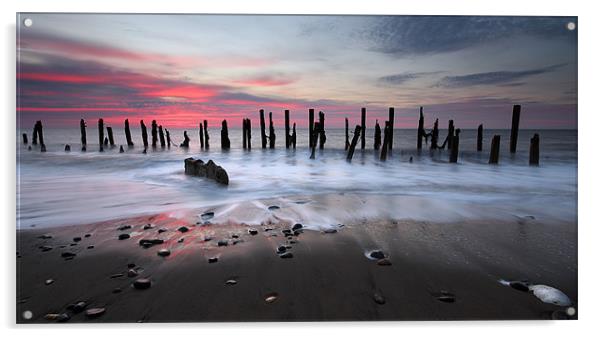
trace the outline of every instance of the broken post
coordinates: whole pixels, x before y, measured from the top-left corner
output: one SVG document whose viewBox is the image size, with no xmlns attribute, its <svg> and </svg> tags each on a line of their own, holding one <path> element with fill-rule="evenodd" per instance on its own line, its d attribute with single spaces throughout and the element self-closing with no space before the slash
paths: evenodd
<svg viewBox="0 0 602 337">
<path fill-rule="evenodd" d="M 289 110 L 286 110 L 284 111 L 285 115 L 285 145 L 287 149 L 290 147 L 290 129 Z"/>
<path fill-rule="evenodd" d="M 43 128 L 41 120 L 36 122 L 37 126 L 37 131 L 39 143 L 41 147 L 41 152 L 46 152 L 46 149 L 44 141 L 43 132 Z"/>
<path fill-rule="evenodd" d="M 159 136 L 161 148 L 164 148 L 166 144 L 165 139 L 164 133 L 162 125 L 159 125 Z"/>
<path fill-rule="evenodd" d="M 354 133 L 347 155 L 347 161 L 351 161 L 354 154 L 355 148 L 356 146 L 361 133 L 362 129 L 360 125 L 356 125 L 354 132 Z"/>
<path fill-rule="evenodd" d="M 265 132 L 265 121 L 264 110 L 262 109 L 260 109 L 260 120 L 261 138 L 262 148 L 265 149 L 267 145 L 267 140 Z"/>
<path fill-rule="evenodd" d="M 309 109 L 309 147 L 312 148 L 313 146 L 312 142 L 314 138 L 313 134 L 314 128 L 314 109 Z"/>
<path fill-rule="evenodd" d="M 389 150 L 392 150 L 393 143 L 393 139 L 394 135 L 393 136 L 394 128 L 394 109 L 395 108 L 391 107 L 389 109 L 389 135 L 388 144 Z"/>
<path fill-rule="evenodd" d="M 319 128 L 318 132 L 319 138 L 319 147 L 320 149 L 324 149 L 324 145 L 326 141 L 325 130 L 325 115 L 321 110 L 319 113 Z"/>
<path fill-rule="evenodd" d="M 315 131 L 319 128 L 319 122 L 315 122 L 314 124 L 313 131 L 313 138 L 311 141 L 312 146 L 311 148 L 311 152 L 310 159 L 315 159 L 315 150 L 318 140 L 319 133 Z"/>
<path fill-rule="evenodd" d="M 455 129 L 455 135 L 452 135 L 450 139 L 451 145 L 450 157 L 449 158 L 450 163 L 457 163 L 458 156 L 459 150 L 459 135 L 461 130 L 459 129 Z"/>
<path fill-rule="evenodd" d="M 247 125 L 246 127 L 247 120 L 244 118 L 243 117 L 242 124 L 242 139 L 243 149 L 247 149 Z"/>
<path fill-rule="evenodd" d="M 433 129 L 431 132 L 431 145 L 430 149 L 432 149 L 433 150 L 438 148 L 438 137 L 439 133 L 438 124 L 438 118 L 437 118 L 434 124 Z"/>
<path fill-rule="evenodd" d="M 145 149 L 148 148 L 148 137 L 147 128 L 145 125 L 143 120 L 140 120 L 140 126 L 141 128 L 143 145 Z"/>
<path fill-rule="evenodd" d="M 483 133 L 483 124 L 481 124 L 478 126 L 477 135 L 477 151 L 482 151 Z"/>
<path fill-rule="evenodd" d="M 417 149 L 420 150 L 422 149 L 422 140 L 424 136 L 425 133 L 424 128 L 424 123 L 423 108 L 421 105 L 420 110 L 420 114 L 418 126 L 417 143 Z"/>
<path fill-rule="evenodd" d="M 350 145 L 349 136 L 349 125 L 348 118 L 345 118 L 345 151 L 348 151 Z"/>
<path fill-rule="evenodd" d="M 390 125 L 389 121 L 385 121 L 384 138 L 381 151 L 380 158 L 381 161 L 385 161 L 387 157 L 387 153 L 388 147 L 389 149 L 388 143 L 390 140 L 391 135 L 390 132 Z"/>
<path fill-rule="evenodd" d="M 104 123 L 102 118 L 98 120 L 98 124 L 99 142 L 99 148 L 100 152 L 103 152 L 103 148 L 104 132 Z"/>
<path fill-rule="evenodd" d="M 490 156 L 489 160 L 489 164 L 498 164 L 499 160 L 500 140 L 500 135 L 494 135 L 492 139 L 491 146 Z"/>
<path fill-rule="evenodd" d="M 539 145 L 540 141 L 539 136 L 536 132 L 532 138 L 531 137 L 530 143 L 529 164 L 530 165 L 534 166 L 538 166 L 539 164 Z"/>
<path fill-rule="evenodd" d="M 512 122 L 511 136 L 510 143 L 510 152 L 512 153 L 516 153 L 517 142 L 519 126 L 520 115 L 521 109 L 521 105 L 513 105 Z"/>
<path fill-rule="evenodd" d="M 208 124 L 207 120 L 203 120 L 204 138 L 204 143 L 205 149 L 209 149 L 209 139 L 210 139 L 208 131 Z"/>
<path fill-rule="evenodd" d="M 291 137 L 291 142 L 293 149 L 296 149 L 296 123 L 293 123 L 293 129 Z"/>
<path fill-rule="evenodd" d="M 227 122 L 225 119 L 222 121 L 221 138 L 221 148 L 224 149 L 230 149 L 230 142 L 228 134 L 228 129 Z"/>
<path fill-rule="evenodd" d="M 151 127 L 152 147 L 155 148 L 157 144 L 157 124 L 156 120 L 153 120 L 151 126 Z"/>
<path fill-rule="evenodd" d="M 81 143 L 82 147 L 81 149 L 82 151 L 86 151 L 87 140 L 86 133 L 86 123 L 84 119 L 81 119 L 80 121 L 80 125 Z"/>
<path fill-rule="evenodd" d="M 128 118 L 127 120 L 126 118 L 124 123 L 125 125 L 125 130 L 126 140 L 128 147 L 133 147 L 134 145 L 134 143 L 132 141 L 130 129 L 129 122 Z"/>
<path fill-rule="evenodd" d="M 377 118 L 375 126 L 374 141 L 374 148 L 375 150 L 379 150 L 381 145 L 381 129 Z"/>
<path fill-rule="evenodd" d="M 188 148 L 189 146 L 190 139 L 187 134 L 187 131 L 184 131 L 184 140 L 180 145 L 180 147 L 184 148 Z"/>
<path fill-rule="evenodd" d="M 272 112 L 269 112 L 269 141 L 270 149 L 274 149 L 275 148 L 275 144 L 276 138 L 274 127 L 272 117 Z"/>
<path fill-rule="evenodd" d="M 454 136 L 454 131 L 455 129 L 453 120 L 449 120 L 448 125 L 448 132 L 447 141 L 447 148 L 450 149 L 452 148 L 452 143 L 451 141 Z"/>
<path fill-rule="evenodd" d="M 171 144 L 170 132 L 166 129 L 165 130 L 166 135 L 167 147 L 170 148 Z"/>
<path fill-rule="evenodd" d="M 251 148 L 251 119 L 247 119 L 246 121 L 247 125 L 247 144 L 249 151 Z"/>
<path fill-rule="evenodd" d="M 37 121 L 34 125 L 32 136 L 32 143 L 33 145 L 37 145 L 38 143 L 37 138 L 38 140 L 38 123 Z"/>
<path fill-rule="evenodd" d="M 107 132 L 110 146 L 113 147 L 115 146 L 114 141 L 112 129 L 112 127 L 108 127 L 107 125 Z"/>
<path fill-rule="evenodd" d="M 200 148 L 203 149 L 204 147 L 204 139 L 203 130 L 203 126 L 202 122 L 200 123 L 199 124 L 199 130 Z"/>
<path fill-rule="evenodd" d="M 365 143 L 366 123 L 366 108 L 364 107 L 362 108 L 361 109 L 361 149 L 364 150 L 365 148 Z"/>
<path fill-rule="evenodd" d="M 24 133 L 22 135 L 23 140 L 23 144 L 28 144 L 28 140 L 27 135 L 28 134 Z"/>
<path fill-rule="evenodd" d="M 120 145 L 119 153 L 124 153 L 125 152 L 123 147 L 124 146 Z"/>
</svg>

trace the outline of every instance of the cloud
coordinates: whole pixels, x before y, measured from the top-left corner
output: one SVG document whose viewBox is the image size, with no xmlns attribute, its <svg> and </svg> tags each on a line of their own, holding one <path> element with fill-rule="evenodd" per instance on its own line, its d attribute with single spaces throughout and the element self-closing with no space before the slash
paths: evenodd
<svg viewBox="0 0 602 337">
<path fill-rule="evenodd" d="M 409 72 L 385 76 L 378 78 L 378 82 L 386 84 L 393 84 L 391 85 L 403 84 L 410 81 L 427 76 L 442 73 L 439 71 L 435 72 L 417 72 L 411 73 Z"/>
<path fill-rule="evenodd" d="M 456 76 L 447 76 L 442 78 L 439 82 L 435 84 L 435 87 L 456 88 L 461 88 L 480 85 L 507 85 L 512 82 L 532 76 L 551 72 L 566 65 L 567 64 L 559 64 L 536 69 L 520 71 L 505 71 L 487 72 Z M 517 83 L 513 83 L 513 85 L 517 85 Z"/>
</svg>

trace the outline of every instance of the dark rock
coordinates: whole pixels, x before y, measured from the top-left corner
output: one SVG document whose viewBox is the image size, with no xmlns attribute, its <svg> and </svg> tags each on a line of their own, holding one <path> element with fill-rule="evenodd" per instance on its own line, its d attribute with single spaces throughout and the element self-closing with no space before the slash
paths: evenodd
<svg viewBox="0 0 602 337">
<path fill-rule="evenodd" d="M 214 212 L 206 212 L 201 215 L 201 219 L 206 220 L 212 219 L 214 216 Z"/>
<path fill-rule="evenodd" d="M 163 239 L 142 239 L 139 241 L 139 245 L 143 246 L 146 248 L 148 248 L 154 245 L 165 243 Z"/>
<path fill-rule="evenodd" d="M 83 301 L 81 301 L 74 304 L 69 305 L 67 308 L 69 310 L 75 313 L 78 313 L 83 312 L 87 305 L 87 303 Z"/>
<path fill-rule="evenodd" d="M 250 235 L 257 235 L 258 233 L 259 232 L 255 229 L 249 229 L 248 232 Z"/>
<path fill-rule="evenodd" d="M 272 211 L 280 209 L 280 207 L 275 205 L 271 205 L 273 206 L 269 206 L 268 209 L 268 210 Z"/>
<path fill-rule="evenodd" d="M 54 248 L 50 246 L 41 246 L 40 249 L 42 252 L 46 252 L 51 250 Z"/>
<path fill-rule="evenodd" d="M 302 232 L 303 234 L 303 230 L 295 230 L 293 233 L 294 236 L 299 236 Z"/>
<path fill-rule="evenodd" d="M 109 277 L 112 279 L 122 277 L 125 275 L 122 273 L 116 273 L 118 274 L 114 274 Z"/>
<path fill-rule="evenodd" d="M 378 250 L 374 250 L 369 253 L 370 258 L 380 260 L 380 259 L 384 259 L 386 257 L 384 253 L 382 251 Z"/>
<path fill-rule="evenodd" d="M 235 245 L 239 243 L 244 242 L 242 240 L 237 239 L 235 240 L 234 241 L 233 239 L 232 244 Z"/>
<path fill-rule="evenodd" d="M 130 225 L 123 225 L 117 228 L 121 231 L 130 229 L 133 227 Z"/>
<path fill-rule="evenodd" d="M 303 225 L 299 223 L 297 223 L 292 226 L 292 230 L 295 231 L 303 228 Z"/>
<path fill-rule="evenodd" d="M 235 239 L 239 238 L 238 234 L 232 234 L 231 237 Z"/>
<path fill-rule="evenodd" d="M 282 232 L 283 234 L 288 235 L 292 235 L 292 231 L 289 229 L 283 229 Z"/>
<path fill-rule="evenodd" d="M 134 268 L 137 266 L 133 263 L 128 263 L 127 266 L 129 269 Z"/>
<path fill-rule="evenodd" d="M 277 249 L 277 253 L 284 253 L 286 251 L 286 247 L 282 245 L 280 246 L 278 246 Z"/>
<path fill-rule="evenodd" d="M 204 242 L 207 242 L 213 240 L 213 238 L 209 236 L 204 237 Z"/>
<path fill-rule="evenodd" d="M 143 278 L 141 278 L 134 281 L 133 285 L 135 289 L 141 289 L 139 290 L 146 289 L 147 289 L 151 287 L 151 282 L 149 279 Z"/>
<path fill-rule="evenodd" d="M 337 230 L 332 228 L 330 228 L 323 231 L 323 232 L 327 234 L 332 234 L 337 233 Z"/>
<path fill-rule="evenodd" d="M 386 301 L 384 297 L 379 293 L 374 293 L 373 298 L 376 303 L 382 305 L 386 303 Z"/>
<path fill-rule="evenodd" d="M 455 301 L 455 296 L 452 294 L 446 291 L 442 291 L 439 293 L 435 295 L 436 299 L 442 302 L 447 303 L 454 303 Z"/>
<path fill-rule="evenodd" d="M 92 249 L 96 247 L 94 245 L 90 245 L 86 247 L 88 248 L 86 249 Z"/>
<path fill-rule="evenodd" d="M 184 242 L 184 238 L 180 238 L 180 240 L 179 238 L 177 242 L 180 243 Z"/>
<path fill-rule="evenodd" d="M 57 318 L 57 322 L 61 322 L 61 323 L 69 321 L 71 317 L 66 313 L 62 313 L 64 314 L 60 314 Z"/>
<path fill-rule="evenodd" d="M 63 252 L 62 254 L 61 252 L 61 257 L 66 258 L 72 257 L 71 258 L 76 256 L 76 254 L 72 252 Z"/>
<path fill-rule="evenodd" d="M 130 234 L 124 233 L 122 235 L 121 233 L 118 237 L 119 240 L 125 240 L 130 238 Z"/>
<path fill-rule="evenodd" d="M 93 308 L 86 310 L 86 312 L 85 313 L 87 317 L 92 318 L 96 318 L 102 316 L 106 311 L 106 309 L 104 308 Z"/>
<path fill-rule="evenodd" d="M 181 226 L 183 227 L 179 227 L 178 230 L 179 231 L 182 233 L 188 232 L 190 230 L 185 226 Z"/>
<path fill-rule="evenodd" d="M 218 261 L 218 257 L 210 257 L 208 260 L 209 263 L 217 263 Z"/>
<path fill-rule="evenodd" d="M 147 224 L 143 226 L 143 230 L 146 230 L 154 228 L 155 227 L 151 224 Z"/>
<path fill-rule="evenodd" d="M 168 231 L 166 230 L 168 229 L 163 228 L 159 228 L 161 229 L 157 229 L 159 230 L 156 232 L 161 233 Z"/>
<path fill-rule="evenodd" d="M 86 238 L 88 238 L 92 235 L 90 234 L 85 234 L 84 237 Z"/>
<path fill-rule="evenodd" d="M 527 292 L 529 291 L 529 287 L 528 283 L 521 281 L 510 281 L 508 285 L 513 288 L 520 291 Z"/>
<path fill-rule="evenodd" d="M 169 256 L 171 254 L 170 250 L 166 249 L 162 249 L 157 252 L 157 255 L 164 257 Z"/>
<path fill-rule="evenodd" d="M 377 265 L 384 266 L 391 266 L 392 264 L 390 260 L 386 258 L 382 258 L 377 261 Z"/>
<path fill-rule="evenodd" d="M 219 240 L 217 244 L 219 246 L 228 246 L 228 241 L 226 240 Z"/>
<path fill-rule="evenodd" d="M 196 160 L 193 158 L 186 158 L 184 161 L 185 170 L 185 174 L 190 175 L 207 178 L 215 181 L 221 184 L 228 185 L 229 179 L 227 172 L 222 167 L 217 165 L 210 159 L 206 164 L 201 160 Z"/>
<path fill-rule="evenodd" d="M 77 246 L 77 243 L 71 243 L 70 246 Z"/>
<path fill-rule="evenodd" d="M 285 259 L 294 257 L 292 256 L 294 255 L 290 252 L 286 252 L 279 255 L 279 257 Z"/>
<path fill-rule="evenodd" d="M 69 144 L 66 144 L 64 148 L 65 153 L 66 152 L 70 152 L 71 148 Z"/>
<path fill-rule="evenodd" d="M 43 235 L 38 236 L 38 238 L 43 239 L 51 239 L 52 237 L 52 235 L 45 234 Z"/>
<path fill-rule="evenodd" d="M 74 242 L 78 242 L 82 240 L 81 237 L 74 237 L 73 240 Z"/>
</svg>

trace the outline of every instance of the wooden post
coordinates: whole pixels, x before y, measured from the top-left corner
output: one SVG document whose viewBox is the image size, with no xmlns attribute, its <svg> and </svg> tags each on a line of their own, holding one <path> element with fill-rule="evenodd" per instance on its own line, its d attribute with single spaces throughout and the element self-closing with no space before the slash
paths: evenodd
<svg viewBox="0 0 602 337">
<path fill-rule="evenodd" d="M 184 140 L 180 145 L 180 147 L 184 148 L 188 148 L 189 146 L 190 139 L 187 134 L 187 131 L 184 131 Z"/>
<path fill-rule="evenodd" d="M 250 151 L 251 147 L 251 119 L 247 119 L 246 121 L 247 127 L 247 147 Z"/>
<path fill-rule="evenodd" d="M 350 145 L 349 136 L 349 125 L 348 118 L 345 118 L 345 151 L 348 151 Z"/>
<path fill-rule="evenodd" d="M 262 109 L 260 109 L 260 120 L 261 138 L 262 148 L 265 149 L 267 145 L 267 141 L 265 131 L 265 121 L 264 110 Z"/>
<path fill-rule="evenodd" d="M 98 120 L 98 128 L 99 142 L 99 146 L 100 152 L 103 152 L 104 131 L 104 123 L 102 118 Z"/>
<path fill-rule="evenodd" d="M 243 118 L 242 123 L 242 141 L 243 149 L 247 149 L 247 122 L 246 118 Z"/>
<path fill-rule="evenodd" d="M 364 150 L 365 148 L 365 143 L 366 123 L 366 109 L 367 108 L 363 107 L 361 109 L 361 149 Z"/>
<path fill-rule="evenodd" d="M 275 144 L 276 138 L 274 127 L 272 117 L 272 112 L 269 112 L 269 141 L 270 149 L 274 149 L 275 148 Z"/>
<path fill-rule="evenodd" d="M 512 153 L 516 153 L 517 142 L 519 127 L 520 114 L 521 110 L 521 105 L 513 105 L 512 122 L 511 136 L 510 143 L 510 152 Z"/>
<path fill-rule="evenodd" d="M 124 145 L 120 145 L 119 153 L 124 153 L 125 152 L 123 146 Z"/>
<path fill-rule="evenodd" d="M 381 129 L 377 118 L 375 126 L 374 141 L 374 150 L 379 150 L 381 145 Z"/>
<path fill-rule="evenodd" d="M 437 149 L 438 147 L 438 137 L 439 133 L 438 124 L 438 118 L 437 118 L 434 124 L 433 130 L 431 132 L 431 149 Z"/>
<path fill-rule="evenodd" d="M 532 138 L 531 137 L 530 144 L 529 164 L 533 166 L 538 166 L 539 164 L 539 146 L 540 140 L 539 136 L 536 132 Z"/>
<path fill-rule="evenodd" d="M 313 138 L 311 142 L 312 145 L 310 159 L 315 159 L 315 151 L 316 145 L 317 147 L 319 133 L 315 131 L 319 128 L 319 122 L 315 122 L 314 124 L 313 131 Z"/>
<path fill-rule="evenodd" d="M 390 125 L 389 121 L 385 121 L 384 138 L 381 150 L 380 159 L 381 161 L 385 161 L 387 157 L 387 153 L 388 147 L 389 149 L 388 143 L 390 140 L 391 135 L 390 132 Z"/>
<path fill-rule="evenodd" d="M 34 125 L 32 136 L 32 145 L 37 145 L 38 143 L 37 138 L 38 140 L 38 122 L 40 121 L 37 121 Z"/>
<path fill-rule="evenodd" d="M 361 131 L 362 129 L 360 125 L 356 125 L 354 132 L 354 135 L 351 142 L 347 155 L 347 160 L 350 161 L 351 161 L 354 154 L 355 148 L 357 144 L 358 140 L 359 136 L 360 138 Z"/>
<path fill-rule="evenodd" d="M 451 145 L 450 157 L 449 158 L 450 163 L 457 163 L 458 156 L 459 150 L 459 135 L 461 130 L 459 129 L 455 129 L 455 135 L 452 135 L 450 139 Z"/>
<path fill-rule="evenodd" d="M 483 133 L 483 124 L 481 124 L 478 126 L 477 135 L 477 151 L 482 151 Z"/>
<path fill-rule="evenodd" d="M 290 129 L 289 110 L 286 110 L 284 111 L 285 115 L 285 145 L 287 149 L 290 147 Z"/>
<path fill-rule="evenodd" d="M 394 109 L 395 108 L 391 107 L 389 109 L 389 135 L 388 144 L 389 150 L 392 150 L 393 144 L 393 140 L 394 134 L 393 136 L 394 130 Z"/>
<path fill-rule="evenodd" d="M 489 164 L 498 164 L 499 162 L 500 139 L 500 135 L 494 135 L 492 139 L 491 146 L 490 156 L 489 160 Z"/>
<path fill-rule="evenodd" d="M 203 149 L 204 147 L 204 139 L 203 130 L 203 126 L 202 122 L 200 123 L 199 124 L 199 132 L 200 148 Z"/>
<path fill-rule="evenodd" d="M 208 131 L 208 124 L 207 120 L 203 120 L 204 138 L 205 139 L 204 142 L 205 149 L 209 149 L 209 139 L 210 139 Z"/>
<path fill-rule="evenodd" d="M 166 129 L 165 130 L 166 135 L 167 147 L 170 148 L 171 144 L 170 132 Z"/>
<path fill-rule="evenodd" d="M 86 133 L 86 127 L 87 127 L 86 123 L 84 119 L 81 119 L 80 122 L 80 129 L 81 139 L 82 151 L 86 151 L 87 140 Z"/>
<path fill-rule="evenodd" d="M 417 143 L 417 149 L 420 150 L 422 149 L 422 140 L 424 136 L 425 132 L 424 131 L 424 123 L 423 108 L 421 105 L 420 110 L 420 114 L 418 126 Z"/>
<path fill-rule="evenodd" d="M 41 120 L 36 122 L 37 126 L 37 131 L 39 143 L 41 147 L 41 152 L 46 152 L 46 149 L 44 141 L 43 132 L 43 128 Z"/>
<path fill-rule="evenodd" d="M 108 127 L 107 125 L 107 132 L 109 140 L 109 143 L 111 147 L 113 147 L 115 146 L 114 141 L 112 129 L 112 127 Z"/>
<path fill-rule="evenodd" d="M 324 145 L 326 141 L 325 130 L 325 114 L 321 111 L 319 111 L 319 132 L 318 130 L 319 138 L 319 147 L 320 149 L 324 149 Z"/>
<path fill-rule="evenodd" d="M 134 145 L 134 143 L 132 141 L 131 133 L 130 131 L 129 120 L 127 119 L 126 118 L 124 123 L 125 125 L 125 130 L 126 140 L 128 147 L 133 147 Z"/>
<path fill-rule="evenodd" d="M 451 142 L 454 136 L 454 131 L 455 129 L 453 120 L 449 120 L 448 125 L 448 129 L 447 144 L 447 148 L 450 149 L 452 148 L 452 142 Z"/>
<path fill-rule="evenodd" d="M 293 123 L 293 129 L 291 137 L 291 142 L 293 149 L 296 149 L 296 123 Z"/>
<path fill-rule="evenodd" d="M 159 136 L 161 148 L 165 148 L 166 143 L 165 140 L 164 133 L 162 125 L 159 125 Z"/>
<path fill-rule="evenodd" d="M 28 144 L 28 140 L 27 133 L 23 133 L 22 136 L 23 140 L 23 144 Z"/>
<path fill-rule="evenodd" d="M 156 120 L 153 120 L 151 126 L 152 148 L 153 147 L 154 149 L 157 145 L 157 124 Z"/>
<path fill-rule="evenodd" d="M 314 138 L 313 134 L 314 128 L 314 109 L 309 109 L 309 147 L 312 148 L 313 146 L 312 142 Z"/>
<path fill-rule="evenodd" d="M 228 134 L 228 129 L 227 122 L 225 119 L 222 121 L 221 138 L 221 148 L 224 149 L 230 149 L 230 142 Z"/>
<path fill-rule="evenodd" d="M 140 126 L 141 128 L 143 145 L 145 149 L 148 148 L 148 137 L 147 128 L 145 125 L 143 120 L 140 120 Z"/>
</svg>

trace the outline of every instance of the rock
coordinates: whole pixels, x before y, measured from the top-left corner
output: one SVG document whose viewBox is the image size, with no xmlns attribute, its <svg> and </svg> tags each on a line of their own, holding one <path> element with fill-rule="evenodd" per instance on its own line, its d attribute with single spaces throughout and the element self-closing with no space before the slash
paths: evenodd
<svg viewBox="0 0 602 337">
<path fill-rule="evenodd" d="M 127 266 L 129 269 L 134 268 L 137 266 L 133 263 L 128 263 Z"/>
<path fill-rule="evenodd" d="M 40 248 L 42 252 L 46 252 L 51 250 L 54 248 L 50 246 L 41 246 Z"/>
<path fill-rule="evenodd" d="M 236 285 L 237 283 L 237 281 L 233 279 L 230 279 L 225 282 L 228 285 Z"/>
<path fill-rule="evenodd" d="M 185 170 L 185 174 L 190 175 L 207 178 L 215 181 L 221 184 L 228 185 L 229 179 L 227 172 L 222 167 L 217 165 L 210 159 L 206 164 L 201 160 L 196 160 L 193 158 L 186 158 L 184 161 Z"/>
<path fill-rule="evenodd" d="M 72 257 L 70 258 L 72 258 L 76 256 L 76 254 L 72 252 L 63 252 L 62 254 L 61 252 L 61 257 L 66 258 Z"/>
<path fill-rule="evenodd" d="M 124 153 L 125 152 L 122 144 L 121 146 L 120 144 L 119 153 Z"/>
<path fill-rule="evenodd" d="M 77 246 L 77 243 L 71 243 L 70 246 Z"/>
<path fill-rule="evenodd" d="M 96 246 L 92 245 L 90 245 L 86 247 L 88 248 L 86 249 L 92 249 Z"/>
<path fill-rule="evenodd" d="M 294 232 L 293 230 L 293 235 L 295 236 L 299 236 L 302 232 L 303 234 L 303 230 L 295 230 Z"/>
<path fill-rule="evenodd" d="M 112 279 L 122 277 L 125 275 L 122 273 L 116 273 L 118 274 L 114 274 L 109 277 Z"/>
<path fill-rule="evenodd" d="M 60 314 L 56 320 L 58 321 L 56 322 L 61 322 L 61 323 L 69 321 L 71 317 L 66 313 L 62 313 L 64 314 Z"/>
<path fill-rule="evenodd" d="M 226 240 L 219 240 L 217 244 L 219 246 L 228 246 L 228 241 Z"/>
<path fill-rule="evenodd" d="M 83 312 L 87 305 L 87 303 L 83 301 L 81 301 L 74 304 L 69 305 L 67 308 L 69 310 L 75 313 L 78 313 Z"/>
<path fill-rule="evenodd" d="M 53 238 L 52 235 L 46 234 L 38 236 L 38 238 L 43 239 L 49 239 Z"/>
<path fill-rule="evenodd" d="M 234 245 L 238 244 L 239 243 L 244 242 L 241 240 L 235 239 L 237 240 L 233 240 L 232 243 Z"/>
<path fill-rule="evenodd" d="M 208 263 L 217 263 L 218 261 L 218 257 L 211 257 L 208 259 Z"/>
<path fill-rule="evenodd" d="M 70 152 L 71 150 L 71 148 L 69 144 L 66 144 L 64 148 L 65 153 L 66 152 Z"/>
<path fill-rule="evenodd" d="M 293 225 L 292 228 L 293 231 L 299 230 L 303 228 L 303 225 L 299 223 L 297 223 Z"/>
<path fill-rule="evenodd" d="M 73 240 L 74 242 L 78 242 L 81 241 L 81 237 L 74 237 Z"/>
<path fill-rule="evenodd" d="M 86 312 L 85 313 L 87 317 L 92 318 L 96 318 L 102 316 L 106 311 L 106 309 L 104 308 L 93 308 L 86 310 Z"/>
<path fill-rule="evenodd" d="M 164 240 L 162 239 L 142 239 L 139 241 L 139 245 L 144 246 L 142 247 L 148 248 L 154 245 L 164 243 Z"/>
<path fill-rule="evenodd" d="M 292 240 L 292 239 L 288 241 L 290 245 L 291 244 L 296 244 L 297 242 L 297 240 Z"/>
<path fill-rule="evenodd" d="M 280 209 L 280 207 L 275 205 L 271 205 L 273 206 L 269 206 L 268 209 L 268 210 L 272 211 Z"/>
<path fill-rule="evenodd" d="M 157 253 L 159 256 L 166 257 L 170 255 L 171 254 L 170 250 L 166 249 L 162 249 L 157 252 Z"/>
<path fill-rule="evenodd" d="M 279 257 L 284 259 L 293 258 L 293 254 L 290 252 L 286 252 L 279 255 Z"/>
<path fill-rule="evenodd" d="M 213 240 L 213 238 L 209 236 L 204 237 L 204 242 L 207 242 Z"/>
<path fill-rule="evenodd" d="M 257 235 L 258 233 L 259 232 L 255 229 L 249 229 L 248 232 L 250 235 Z"/>
<path fill-rule="evenodd" d="M 141 290 L 150 288 L 151 286 L 151 281 L 148 279 L 144 278 L 140 278 L 140 279 L 135 280 L 133 284 L 134 288 L 137 289 Z"/>
<path fill-rule="evenodd" d="M 514 289 L 525 292 L 529 292 L 529 287 L 528 283 L 521 281 L 511 281 L 507 284 Z"/>
<path fill-rule="evenodd" d="M 264 301 L 267 303 L 271 303 L 275 302 L 278 298 L 278 294 L 276 293 L 270 293 L 265 296 Z"/>
<path fill-rule="evenodd" d="M 280 246 L 278 246 L 277 249 L 277 253 L 284 253 L 286 251 L 286 247 L 282 245 Z"/>
<path fill-rule="evenodd" d="M 332 228 L 330 228 L 323 231 L 326 234 L 332 234 L 337 233 L 337 230 Z"/>
<path fill-rule="evenodd" d="M 134 277 L 138 276 L 138 272 L 137 271 L 133 269 L 129 269 L 127 274 L 129 278 L 130 277 Z"/>
<path fill-rule="evenodd" d="M 151 224 L 147 224 L 143 226 L 143 230 L 146 230 L 154 228 L 155 227 Z"/>
<path fill-rule="evenodd" d="M 373 298 L 376 303 L 382 305 L 386 303 L 386 301 L 384 297 L 379 293 L 374 293 Z"/>
<path fill-rule="evenodd" d="M 91 237 L 91 234 L 85 234 L 84 237 L 87 238 Z"/>
<path fill-rule="evenodd" d="M 559 306 L 570 306 L 572 303 L 569 297 L 561 291 L 555 288 L 545 285 L 533 285 L 529 286 L 529 290 L 540 300 L 545 303 L 553 304 Z"/>
<path fill-rule="evenodd" d="M 45 285 L 49 285 L 55 282 L 54 281 L 53 279 L 48 279 L 45 281 Z"/>
<path fill-rule="evenodd" d="M 188 232 L 190 230 L 185 226 L 181 226 L 183 227 L 179 227 L 178 230 L 179 231 L 182 233 Z"/>
<path fill-rule="evenodd" d="M 55 313 L 49 313 L 44 316 L 44 319 L 49 320 L 58 320 L 58 319 L 60 315 Z"/>
<path fill-rule="evenodd" d="M 180 240 L 179 238 L 177 242 L 180 243 L 184 242 L 184 238 L 180 238 Z"/>
<path fill-rule="evenodd" d="M 130 238 L 130 234 L 124 233 L 122 235 L 121 233 L 118 237 L 119 240 L 125 240 Z"/>
<path fill-rule="evenodd" d="M 157 229 L 159 230 L 156 232 L 161 233 L 168 231 L 166 230 L 168 229 L 163 228 L 159 228 L 161 229 Z"/>
<path fill-rule="evenodd" d="M 377 265 L 382 266 L 391 266 L 392 264 L 390 260 L 386 258 L 382 258 L 377 261 Z"/>
<path fill-rule="evenodd" d="M 117 228 L 117 229 L 121 231 L 130 229 L 133 227 L 130 225 L 123 225 Z"/>
<path fill-rule="evenodd" d="M 232 234 L 231 237 L 235 239 L 239 238 L 239 235 L 237 234 Z"/>
<path fill-rule="evenodd" d="M 214 216 L 214 212 L 206 212 L 201 215 L 201 219 L 206 220 L 212 219 Z"/>
<path fill-rule="evenodd" d="M 376 260 L 384 259 L 386 257 L 384 253 L 382 251 L 378 250 L 374 250 L 369 253 L 369 257 L 373 259 L 378 259 Z"/>
</svg>

